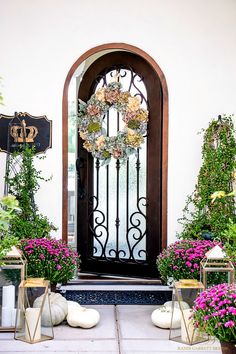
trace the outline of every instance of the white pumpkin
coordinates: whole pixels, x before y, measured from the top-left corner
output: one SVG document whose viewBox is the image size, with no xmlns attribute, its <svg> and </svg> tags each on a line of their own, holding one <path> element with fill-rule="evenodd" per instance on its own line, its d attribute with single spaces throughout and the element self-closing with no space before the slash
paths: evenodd
<svg viewBox="0 0 236 354">
<path fill-rule="evenodd" d="M 180 300 L 180 305 L 182 309 L 182 310 L 189 309 L 190 307 L 187 302 L 181 301 Z M 172 301 L 168 301 L 164 303 L 165 308 L 166 307 L 171 307 L 172 309 Z M 179 306 L 179 302 L 177 301 L 174 302 L 174 307 L 179 309 L 180 308 Z"/>
<path fill-rule="evenodd" d="M 166 307 L 164 306 L 162 307 L 157 309 L 152 312 L 151 319 L 153 324 L 158 327 L 168 329 L 171 327 L 172 311 L 170 307 Z M 174 313 L 172 323 L 172 328 L 179 328 L 181 325 L 181 312 L 180 310 L 176 308 L 174 311 Z"/>
<path fill-rule="evenodd" d="M 52 292 L 49 294 L 50 308 L 51 306 L 52 323 L 53 325 L 57 325 L 61 323 L 66 317 L 68 312 L 68 308 L 67 301 L 61 294 Z M 50 326 L 51 324 L 50 318 L 49 305 L 47 299 L 46 299 L 42 312 L 42 318 L 41 316 L 42 325 L 45 326 Z M 36 299 L 33 304 L 33 307 L 40 308 L 43 300 L 43 295 L 39 296 L 41 297 L 36 298 Z"/>
<path fill-rule="evenodd" d="M 95 326 L 99 321 L 100 320 L 100 316 L 99 312 L 93 309 L 88 309 L 79 305 L 70 301 L 70 303 L 68 306 L 68 310 L 67 321 L 70 326 L 73 327 L 91 328 Z"/>
</svg>

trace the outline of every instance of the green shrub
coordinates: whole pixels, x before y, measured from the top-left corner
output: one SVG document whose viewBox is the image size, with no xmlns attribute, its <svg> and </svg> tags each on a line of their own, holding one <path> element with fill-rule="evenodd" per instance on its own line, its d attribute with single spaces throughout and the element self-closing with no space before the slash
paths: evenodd
<svg viewBox="0 0 236 354">
<path fill-rule="evenodd" d="M 180 238 L 189 239 L 203 238 L 203 232 L 207 232 L 214 236 L 218 236 L 225 230 L 226 226 L 230 219 L 234 222 L 236 222 L 234 197 L 220 198 L 213 203 L 210 197 L 215 191 L 224 191 L 228 194 L 232 189 L 232 184 L 234 180 L 236 146 L 235 133 L 232 116 L 224 116 L 216 120 L 212 120 L 208 127 L 204 132 L 202 152 L 202 166 L 199 173 L 196 187 L 192 195 L 187 197 L 186 205 L 183 211 L 183 216 L 179 221 L 183 226 L 182 232 L 178 235 Z"/>
</svg>

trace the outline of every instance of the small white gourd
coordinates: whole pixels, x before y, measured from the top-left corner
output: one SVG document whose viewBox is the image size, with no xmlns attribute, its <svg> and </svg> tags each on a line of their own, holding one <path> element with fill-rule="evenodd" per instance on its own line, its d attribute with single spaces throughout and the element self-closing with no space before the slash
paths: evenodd
<svg viewBox="0 0 236 354">
<path fill-rule="evenodd" d="M 66 317 L 68 312 L 68 308 L 67 301 L 61 294 L 51 292 L 49 295 L 49 299 L 50 303 L 52 320 L 52 325 L 57 325 L 61 323 Z M 43 326 L 49 326 L 51 325 L 50 316 L 49 306 L 47 300 L 48 299 L 46 299 L 42 312 L 41 320 Z M 44 295 L 39 296 L 41 297 L 36 298 L 33 304 L 33 307 L 37 308 L 41 307 Z"/>
<path fill-rule="evenodd" d="M 180 310 L 176 308 L 174 311 L 174 313 L 172 323 L 172 327 L 171 326 L 172 312 L 171 308 L 163 306 L 163 307 L 157 309 L 152 312 L 151 319 L 153 324 L 158 327 L 167 329 L 171 328 L 179 328 L 181 325 L 181 312 Z"/>
<path fill-rule="evenodd" d="M 182 310 L 189 309 L 190 307 L 187 302 L 181 301 L 180 300 L 180 305 L 182 309 Z M 166 307 L 171 307 L 172 309 L 172 301 L 168 301 L 164 303 L 165 308 Z M 179 302 L 177 301 L 174 302 L 174 307 L 179 309 Z"/>
<path fill-rule="evenodd" d="M 70 326 L 73 327 L 91 328 L 93 327 L 99 322 L 100 318 L 99 312 L 93 309 L 88 309 L 84 307 L 80 306 L 80 305 L 70 301 L 70 304 L 68 304 L 68 310 L 67 321 Z"/>
</svg>

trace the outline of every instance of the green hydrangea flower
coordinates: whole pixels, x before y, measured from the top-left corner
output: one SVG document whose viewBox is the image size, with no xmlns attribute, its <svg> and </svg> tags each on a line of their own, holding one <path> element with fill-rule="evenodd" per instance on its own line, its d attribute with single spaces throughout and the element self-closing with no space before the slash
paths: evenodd
<svg viewBox="0 0 236 354">
<path fill-rule="evenodd" d="M 87 130 L 88 130 L 88 133 L 94 133 L 99 132 L 101 128 L 99 123 L 97 122 L 93 122 L 89 123 Z"/>
</svg>

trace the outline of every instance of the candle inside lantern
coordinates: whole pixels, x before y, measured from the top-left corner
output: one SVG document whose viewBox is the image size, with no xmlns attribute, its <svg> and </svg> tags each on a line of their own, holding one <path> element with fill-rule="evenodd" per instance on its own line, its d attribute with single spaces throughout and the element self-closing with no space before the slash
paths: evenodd
<svg viewBox="0 0 236 354">
<path fill-rule="evenodd" d="M 30 342 L 34 342 L 40 340 L 41 338 L 41 323 L 40 308 L 27 308 L 25 312 L 25 337 L 26 341 Z"/>
<path fill-rule="evenodd" d="M 16 310 L 17 312 L 16 308 L 12 309 L 11 310 L 11 326 L 14 327 L 15 327 L 16 319 Z"/>
<path fill-rule="evenodd" d="M 197 340 L 198 340 L 198 332 L 196 328 L 194 327 L 193 322 L 192 313 L 193 313 L 192 309 L 186 309 L 184 310 L 183 311 L 183 316 L 181 319 L 181 338 L 184 343 L 186 343 L 191 344 Z"/>
<path fill-rule="evenodd" d="M 3 286 L 2 289 L 2 309 L 1 313 L 2 317 L 1 326 L 4 327 L 11 327 L 12 325 L 12 310 L 14 309 L 15 305 L 15 287 L 14 285 L 10 285 L 8 286 Z"/>
<path fill-rule="evenodd" d="M 2 289 L 2 307 L 7 307 L 13 309 L 15 306 L 15 287 L 14 285 L 10 285 L 8 286 L 3 286 Z"/>
<path fill-rule="evenodd" d="M 2 307 L 2 321 L 1 323 L 2 327 L 11 327 L 12 322 L 11 321 L 11 317 L 12 311 L 11 313 L 12 309 L 9 307 Z"/>
</svg>

